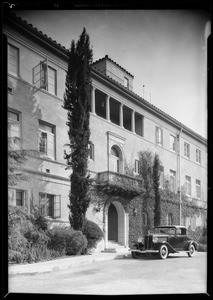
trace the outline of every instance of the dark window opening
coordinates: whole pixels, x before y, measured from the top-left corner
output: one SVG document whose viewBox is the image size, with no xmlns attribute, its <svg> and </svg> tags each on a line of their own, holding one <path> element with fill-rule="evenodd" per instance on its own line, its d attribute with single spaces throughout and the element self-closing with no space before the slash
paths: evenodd
<svg viewBox="0 0 213 300">
<path fill-rule="evenodd" d="M 50 194 L 40 193 L 40 211 L 43 216 L 45 216 L 53 218 L 60 218 L 61 216 L 61 196 L 59 195 L 54 195 Z"/>
<path fill-rule="evenodd" d="M 124 128 L 130 131 L 131 131 L 131 116 L 132 112 L 131 109 L 127 108 L 129 107 L 123 106 L 123 124 Z"/>
<path fill-rule="evenodd" d="M 137 113 L 135 113 L 135 131 L 137 135 L 143 136 L 143 116 Z"/>
<path fill-rule="evenodd" d="M 16 190 L 16 206 L 23 206 L 23 195 L 24 195 L 23 191 L 20 191 Z"/>
<path fill-rule="evenodd" d="M 95 113 L 99 116 L 106 119 L 106 94 L 105 94 L 102 92 L 98 90 L 96 90 L 95 93 Z"/>
<path fill-rule="evenodd" d="M 117 101 L 111 98 L 110 99 L 110 118 L 111 122 L 115 123 L 115 124 L 119 125 L 119 117 L 120 103 Z"/>
</svg>

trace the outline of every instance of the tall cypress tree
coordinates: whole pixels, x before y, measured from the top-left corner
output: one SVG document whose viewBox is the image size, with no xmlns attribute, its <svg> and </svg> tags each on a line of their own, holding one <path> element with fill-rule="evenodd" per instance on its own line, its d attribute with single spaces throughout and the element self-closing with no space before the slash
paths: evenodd
<svg viewBox="0 0 213 300">
<path fill-rule="evenodd" d="M 73 170 L 70 176 L 71 188 L 69 198 L 70 202 L 68 206 L 70 210 L 69 219 L 72 228 L 76 230 L 81 230 L 84 222 L 86 212 L 89 205 L 89 199 L 87 195 L 90 183 L 87 164 L 88 160 L 88 147 L 90 135 L 89 125 L 91 98 L 91 76 L 90 65 L 92 62 L 93 55 L 92 50 L 90 47 L 90 40 L 85 28 L 84 28 L 77 43 L 72 40 L 69 54 L 68 69 L 66 79 L 66 87 L 64 97 L 64 107 L 67 111 L 67 120 L 69 141 L 70 153 L 65 152 L 65 156 L 68 166 Z"/>
<path fill-rule="evenodd" d="M 154 214 L 154 226 L 157 226 L 161 225 L 161 199 L 159 189 L 159 182 L 160 176 L 159 171 L 160 163 L 158 154 L 155 154 L 154 158 L 153 169 L 153 176 L 154 194 L 155 201 Z"/>
</svg>

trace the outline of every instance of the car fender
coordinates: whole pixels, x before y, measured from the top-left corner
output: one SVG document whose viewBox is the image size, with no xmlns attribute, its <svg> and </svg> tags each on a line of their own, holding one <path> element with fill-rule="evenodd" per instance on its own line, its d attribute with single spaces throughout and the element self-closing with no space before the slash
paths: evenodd
<svg viewBox="0 0 213 300">
<path fill-rule="evenodd" d="M 188 241 L 184 248 L 186 248 L 183 250 L 187 250 L 185 251 L 189 250 L 189 248 L 191 244 L 194 245 L 196 251 L 197 249 L 197 243 L 195 241 L 191 240 L 189 241 Z"/>
<path fill-rule="evenodd" d="M 144 244 L 140 242 L 137 242 L 133 244 L 133 251 L 135 249 L 142 250 L 144 248 Z"/>
<path fill-rule="evenodd" d="M 169 252 L 171 253 L 175 253 L 179 252 L 175 250 L 169 243 L 165 241 L 165 242 L 160 243 L 156 243 L 157 245 L 158 251 L 162 245 L 166 245 L 168 249 Z"/>
</svg>

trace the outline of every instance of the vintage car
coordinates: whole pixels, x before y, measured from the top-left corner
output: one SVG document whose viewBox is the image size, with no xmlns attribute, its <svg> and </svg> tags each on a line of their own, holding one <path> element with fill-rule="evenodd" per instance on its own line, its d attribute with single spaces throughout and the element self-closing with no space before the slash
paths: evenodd
<svg viewBox="0 0 213 300">
<path fill-rule="evenodd" d="M 192 257 L 197 249 L 197 243 L 189 238 L 187 235 L 187 231 L 186 227 L 182 226 L 177 226 L 173 225 L 171 226 L 158 226 L 156 227 L 144 237 L 144 240 L 140 239 L 134 245 L 133 249 L 130 249 L 133 258 L 137 259 L 142 255 L 148 253 L 158 254 L 161 259 L 166 259 L 170 253 L 178 253 L 181 251 L 185 251 L 189 257 Z"/>
</svg>

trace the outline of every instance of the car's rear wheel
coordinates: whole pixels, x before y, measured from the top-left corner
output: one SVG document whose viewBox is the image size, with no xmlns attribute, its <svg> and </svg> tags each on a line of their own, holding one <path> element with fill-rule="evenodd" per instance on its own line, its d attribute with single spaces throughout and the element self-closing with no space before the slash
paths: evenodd
<svg viewBox="0 0 213 300">
<path fill-rule="evenodd" d="M 189 248 L 187 253 L 189 257 L 192 257 L 193 256 L 195 252 L 195 248 L 193 244 L 191 244 Z"/>
<path fill-rule="evenodd" d="M 168 256 L 168 247 L 165 245 L 161 245 L 159 251 L 159 255 L 161 259 L 166 259 Z"/>
</svg>

